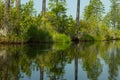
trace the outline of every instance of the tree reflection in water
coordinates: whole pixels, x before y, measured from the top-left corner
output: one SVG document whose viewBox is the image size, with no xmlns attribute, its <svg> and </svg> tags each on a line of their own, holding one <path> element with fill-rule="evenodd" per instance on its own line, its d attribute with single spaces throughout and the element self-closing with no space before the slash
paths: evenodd
<svg viewBox="0 0 120 80">
<path fill-rule="evenodd" d="M 82 71 L 80 70 L 83 70 L 87 76 L 86 78 L 84 77 L 81 79 L 100 80 L 105 78 L 103 77 L 107 77 L 108 80 L 119 80 L 120 68 L 120 53 L 119 55 L 120 49 L 120 42 L 104 42 L 90 43 L 86 42 L 86 43 L 73 44 L 69 46 L 70 45 L 64 44 L 52 44 L 46 45 L 48 44 L 40 45 L 16 45 L 9 46 L 1 45 L 0 48 L 0 80 L 18 80 L 20 79 L 25 80 L 27 79 L 34 80 L 32 75 L 36 73 L 33 71 L 38 71 L 39 73 L 37 76 L 39 80 L 68 80 L 66 79 L 73 80 L 71 79 L 80 80 L 81 78 L 80 72 L 81 73 Z M 67 65 L 68 64 L 74 65 L 73 66 L 69 72 L 74 73 L 74 75 L 70 75 L 70 73 L 66 73 L 67 68 L 65 68 Z M 104 74 L 104 71 L 106 65 L 107 67 L 106 74 Z M 103 66 L 103 61 L 106 64 L 104 65 Z M 67 75 L 71 76 L 69 77 L 65 76 Z M 71 63 L 74 61 L 74 64 Z"/>
</svg>

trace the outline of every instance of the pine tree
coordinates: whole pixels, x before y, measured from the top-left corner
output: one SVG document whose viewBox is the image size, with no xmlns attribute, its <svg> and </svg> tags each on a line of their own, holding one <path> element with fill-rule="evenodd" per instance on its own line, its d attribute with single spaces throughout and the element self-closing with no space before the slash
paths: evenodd
<svg viewBox="0 0 120 80">
<path fill-rule="evenodd" d="M 85 9 L 84 16 L 85 20 L 89 20 L 94 18 L 95 20 L 100 21 L 102 19 L 102 15 L 104 12 L 104 7 L 103 3 L 99 0 L 90 0 L 90 2 L 88 6 L 87 5 Z"/>
<path fill-rule="evenodd" d="M 118 19 L 120 15 L 120 0 L 110 0 L 112 4 L 111 6 L 110 17 L 111 27 L 112 25 L 113 29 L 117 29 L 119 25 L 120 28 L 119 24 L 120 26 L 119 19 Z"/>
</svg>

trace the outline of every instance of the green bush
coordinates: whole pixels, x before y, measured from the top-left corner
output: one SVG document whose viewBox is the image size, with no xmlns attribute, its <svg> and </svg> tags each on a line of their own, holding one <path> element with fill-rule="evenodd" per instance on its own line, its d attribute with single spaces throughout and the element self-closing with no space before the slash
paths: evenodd
<svg viewBox="0 0 120 80">
<path fill-rule="evenodd" d="M 42 29 L 38 29 L 37 27 L 31 26 L 28 30 L 27 34 L 28 42 L 52 42 L 52 37 L 49 33 L 49 32 Z"/>
<path fill-rule="evenodd" d="M 60 43 L 69 43 L 71 41 L 70 37 L 69 37 L 64 34 L 61 34 L 56 32 L 54 33 L 53 34 L 53 42 Z"/>
<path fill-rule="evenodd" d="M 80 39 L 80 40 L 85 41 L 94 41 L 94 40 L 93 36 L 92 36 L 88 34 L 84 33 Z"/>
<path fill-rule="evenodd" d="M 114 31 L 112 30 L 108 30 L 106 36 L 106 40 L 112 40 L 115 36 L 114 35 Z"/>
<path fill-rule="evenodd" d="M 61 34 L 55 31 L 56 30 L 51 30 L 53 29 L 49 27 L 47 28 L 48 27 L 38 28 L 34 26 L 32 26 L 28 29 L 26 39 L 27 37 L 28 42 L 45 42 L 49 43 L 47 42 L 53 43 L 51 42 L 60 43 L 66 43 L 70 42 L 70 38 L 64 34 Z"/>
<path fill-rule="evenodd" d="M 49 21 L 47 22 L 45 22 L 45 24 L 40 25 L 40 29 L 44 30 L 45 31 L 50 35 L 51 35 L 52 39 L 51 38 L 50 42 L 59 43 L 69 43 L 71 41 L 70 37 L 64 34 L 58 32 L 53 29 L 53 27 Z"/>
<path fill-rule="evenodd" d="M 120 30 L 116 30 L 115 32 L 114 30 L 115 38 L 116 39 L 120 39 Z"/>
</svg>

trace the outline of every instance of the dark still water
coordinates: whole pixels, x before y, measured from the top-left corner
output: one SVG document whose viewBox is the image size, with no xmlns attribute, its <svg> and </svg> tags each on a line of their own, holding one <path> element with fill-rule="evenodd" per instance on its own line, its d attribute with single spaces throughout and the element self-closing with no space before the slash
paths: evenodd
<svg viewBox="0 0 120 80">
<path fill-rule="evenodd" d="M 18 45 L 6 46 L 1 45 L 0 48 L 0 80 L 120 80 L 120 42 L 104 42 L 90 43 L 86 42 L 88 43 L 73 44 L 71 45 L 63 44 L 43 45 L 23 45 L 25 46 Z"/>
</svg>

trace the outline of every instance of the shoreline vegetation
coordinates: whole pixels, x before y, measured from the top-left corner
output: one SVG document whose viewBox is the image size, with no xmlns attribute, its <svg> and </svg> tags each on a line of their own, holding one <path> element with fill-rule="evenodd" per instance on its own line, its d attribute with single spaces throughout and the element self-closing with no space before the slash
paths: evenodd
<svg viewBox="0 0 120 80">
<path fill-rule="evenodd" d="M 83 18 L 79 19 L 80 17 L 80 0 L 77 0 L 77 12 L 76 21 L 71 15 L 69 16 L 66 14 L 67 10 L 66 4 L 67 6 L 66 0 L 60 0 L 62 1 L 56 0 L 49 0 L 48 8 L 46 8 L 46 0 L 43 0 L 42 3 L 42 10 L 38 15 L 36 10 L 34 7 L 34 2 L 33 0 L 29 0 L 26 4 L 21 4 L 21 0 L 0 0 L 0 44 L 18 44 L 37 43 L 68 43 L 80 41 L 85 41 L 83 42 L 92 41 L 103 41 L 116 40 L 120 40 L 120 5 L 116 5 L 120 2 L 116 0 L 111 0 L 110 12 L 109 10 L 109 12 L 105 14 L 104 6 L 102 2 L 99 0 L 91 0 L 87 6 L 85 7 L 84 12 Z"/>
</svg>

